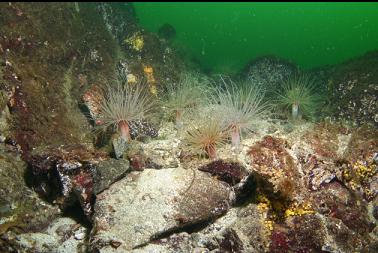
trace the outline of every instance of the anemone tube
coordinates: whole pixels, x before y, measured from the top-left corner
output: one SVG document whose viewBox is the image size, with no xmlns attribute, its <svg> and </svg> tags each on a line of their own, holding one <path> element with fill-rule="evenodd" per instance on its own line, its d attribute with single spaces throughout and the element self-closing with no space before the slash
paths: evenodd
<svg viewBox="0 0 378 253">
<path fill-rule="evenodd" d="M 232 146 L 236 148 L 239 147 L 241 139 L 240 136 L 240 127 L 236 126 L 237 125 L 233 125 L 232 124 L 230 133 L 231 135 L 231 140 Z"/>
<path fill-rule="evenodd" d="M 175 117 L 175 123 L 176 129 L 181 129 L 183 126 L 182 116 L 182 112 L 180 110 L 176 110 Z"/>
<path fill-rule="evenodd" d="M 118 127 L 120 131 L 121 135 L 121 136 L 124 140 L 129 141 L 131 140 L 130 129 L 128 122 L 124 120 L 122 120 L 118 123 Z"/>
<path fill-rule="evenodd" d="M 292 104 L 292 115 L 293 119 L 298 119 L 299 113 L 299 106 L 298 102 L 296 102 Z"/>
<path fill-rule="evenodd" d="M 217 159 L 217 153 L 216 149 L 215 144 L 209 143 L 211 144 L 206 145 L 205 150 L 208 156 L 211 160 L 213 160 Z"/>
</svg>

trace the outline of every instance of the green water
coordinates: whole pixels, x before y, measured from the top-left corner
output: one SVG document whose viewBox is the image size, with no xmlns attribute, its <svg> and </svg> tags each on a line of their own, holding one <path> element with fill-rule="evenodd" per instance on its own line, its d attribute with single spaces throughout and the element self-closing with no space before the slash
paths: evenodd
<svg viewBox="0 0 378 253">
<path fill-rule="evenodd" d="M 378 3 L 134 3 L 140 24 L 147 30 L 156 32 L 163 23 L 168 23 L 175 27 L 177 34 L 174 43 L 185 50 L 190 55 L 201 63 L 202 67 L 217 72 L 224 72 L 233 73 L 244 67 L 246 63 L 256 57 L 269 54 L 289 59 L 303 68 L 310 68 L 328 64 L 336 64 L 355 56 L 361 55 L 368 51 L 378 49 Z"/>
</svg>

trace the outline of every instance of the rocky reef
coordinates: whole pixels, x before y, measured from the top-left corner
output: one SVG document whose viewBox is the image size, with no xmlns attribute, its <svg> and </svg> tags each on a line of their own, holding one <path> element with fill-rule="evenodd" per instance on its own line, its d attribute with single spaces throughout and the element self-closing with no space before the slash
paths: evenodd
<svg viewBox="0 0 378 253">
<path fill-rule="evenodd" d="M 169 40 L 143 30 L 138 26 L 132 4 L 125 3 L 0 3 L 0 10 L 0 212 L 0 252 L 7 252 L 199 252 L 378 252 L 378 164 L 377 95 L 377 53 L 373 52 L 338 65 L 309 71 L 318 78 L 322 91 L 329 93 L 324 103 L 335 106 L 325 107 L 319 122 L 293 121 L 284 117 L 263 117 L 252 124 L 249 133 L 242 133 L 239 145 L 235 146 L 227 139 L 219 147 L 216 158 L 197 155 L 184 144 L 185 129 L 161 119 L 163 106 L 156 102 L 155 117 L 129 121 L 130 140 L 126 140 L 112 127 L 102 129 L 98 120 L 104 88 L 116 79 L 124 85 L 142 85 L 151 97 L 159 101 L 168 82 L 176 84 L 181 73 L 193 71 L 168 44 Z M 249 64 L 239 76 L 273 89 L 299 70 L 295 64 L 270 56 L 256 59 Z"/>
<path fill-rule="evenodd" d="M 347 120 L 351 121 L 356 125 L 370 124 L 377 127 L 378 123 L 377 92 L 378 87 L 377 82 L 378 74 L 377 70 L 378 64 L 378 52 L 371 52 L 359 57 L 348 61 L 335 67 L 334 73 L 329 80 L 329 88 L 332 93 L 331 100 L 334 106 L 333 116 L 338 119 Z"/>
</svg>

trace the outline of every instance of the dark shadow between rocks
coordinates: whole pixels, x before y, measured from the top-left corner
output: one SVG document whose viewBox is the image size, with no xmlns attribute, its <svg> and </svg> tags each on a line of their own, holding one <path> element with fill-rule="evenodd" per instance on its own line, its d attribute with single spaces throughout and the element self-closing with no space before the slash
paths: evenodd
<svg viewBox="0 0 378 253">
<path fill-rule="evenodd" d="M 90 220 L 85 214 L 81 206 L 77 202 L 77 204 L 70 206 L 69 206 L 64 209 L 63 208 L 62 217 L 66 217 L 70 218 L 74 220 L 78 223 L 84 227 L 88 229 L 88 231 L 91 231 L 92 227 L 92 224 Z"/>
<path fill-rule="evenodd" d="M 185 232 L 189 234 L 195 233 L 200 231 L 204 229 L 213 223 L 218 217 L 216 218 L 212 218 L 200 221 L 175 228 L 165 231 L 156 235 L 149 241 L 145 243 L 139 245 L 133 248 L 134 249 L 142 248 L 143 247 L 149 244 L 160 244 L 162 243 L 162 239 L 166 239 L 175 234 L 179 234 Z"/>
<path fill-rule="evenodd" d="M 235 201 L 233 205 L 235 207 L 240 207 L 245 206 L 252 202 L 256 199 L 256 195 L 257 183 L 254 175 L 250 174 L 239 184 L 234 187 L 236 198 L 235 196 Z"/>
<path fill-rule="evenodd" d="M 50 175 L 46 174 L 34 175 L 33 172 L 32 165 L 28 164 L 24 174 L 24 179 L 27 186 L 35 191 L 41 199 L 51 204 L 52 204 L 55 199 L 59 196 L 59 192 L 61 191 L 60 182 L 57 181 L 59 180 L 53 180 L 58 178 L 58 174 L 57 171 L 52 170 Z M 46 183 L 49 182 L 48 184 Z"/>
</svg>

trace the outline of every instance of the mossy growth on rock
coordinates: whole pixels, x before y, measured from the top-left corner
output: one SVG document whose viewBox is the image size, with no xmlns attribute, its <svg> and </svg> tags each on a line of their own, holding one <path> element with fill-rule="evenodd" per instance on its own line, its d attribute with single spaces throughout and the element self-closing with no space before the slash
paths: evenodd
<svg viewBox="0 0 378 253">
<path fill-rule="evenodd" d="M 212 176 L 216 176 L 216 177 L 232 186 L 239 183 L 242 179 L 248 175 L 248 174 L 245 168 L 237 162 L 220 160 L 216 160 L 216 161 L 211 162 L 198 168 L 198 170 L 210 173 Z"/>
<path fill-rule="evenodd" d="M 250 163 L 255 173 L 264 180 L 270 183 L 273 192 L 278 192 L 282 195 L 289 198 L 293 197 L 295 194 L 295 189 L 298 183 L 298 173 L 296 169 L 296 165 L 290 154 L 286 151 L 285 147 L 288 147 L 288 143 L 281 139 L 270 136 L 265 136 L 262 141 L 258 142 L 250 148 L 247 154 L 251 159 Z"/>
</svg>

